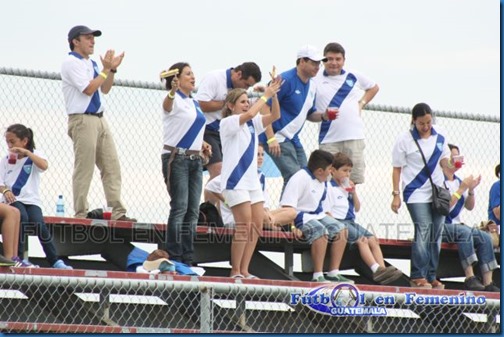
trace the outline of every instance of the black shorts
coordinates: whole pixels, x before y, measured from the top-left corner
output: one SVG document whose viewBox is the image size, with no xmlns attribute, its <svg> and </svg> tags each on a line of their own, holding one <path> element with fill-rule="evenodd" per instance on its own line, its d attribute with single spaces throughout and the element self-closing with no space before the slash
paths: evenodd
<svg viewBox="0 0 504 337">
<path fill-rule="evenodd" d="M 215 163 L 222 162 L 222 148 L 221 144 L 220 133 L 216 131 L 206 130 L 204 132 L 204 141 L 210 144 L 211 145 L 212 155 L 207 165 Z"/>
</svg>

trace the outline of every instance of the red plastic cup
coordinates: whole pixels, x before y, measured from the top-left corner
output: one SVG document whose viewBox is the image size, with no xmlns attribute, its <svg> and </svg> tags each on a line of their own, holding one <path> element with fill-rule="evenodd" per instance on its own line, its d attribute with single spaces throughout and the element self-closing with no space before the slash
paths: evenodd
<svg viewBox="0 0 504 337">
<path fill-rule="evenodd" d="M 460 155 L 458 156 L 454 156 L 452 157 L 453 163 L 456 169 L 457 168 L 461 168 L 463 166 L 464 162 L 464 156 Z"/>
<path fill-rule="evenodd" d="M 328 107 L 326 111 L 327 116 L 329 120 L 335 120 L 337 118 L 338 110 L 337 108 L 333 107 Z"/>
<path fill-rule="evenodd" d="M 103 209 L 103 219 L 106 220 L 111 220 L 112 211 L 112 207 L 104 206 Z"/>
<path fill-rule="evenodd" d="M 10 152 L 9 153 L 8 160 L 8 164 L 12 164 L 12 165 L 16 164 L 18 155 L 16 154 L 18 153 Z"/>
</svg>

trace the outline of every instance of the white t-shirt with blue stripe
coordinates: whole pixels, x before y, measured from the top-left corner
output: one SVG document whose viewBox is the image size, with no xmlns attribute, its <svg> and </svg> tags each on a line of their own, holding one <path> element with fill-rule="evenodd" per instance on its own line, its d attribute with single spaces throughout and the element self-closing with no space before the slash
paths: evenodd
<svg viewBox="0 0 504 337">
<path fill-rule="evenodd" d="M 304 168 L 295 173 L 289 180 L 282 195 L 280 203 L 282 207 L 292 207 L 296 210 L 297 214 L 295 221 L 296 227 L 300 228 L 304 224 L 313 219 L 319 220 L 326 216 L 322 206 L 327 194 L 327 183 L 319 181 L 307 168 Z"/>
<path fill-rule="evenodd" d="M 432 188 L 427 174 L 423 168 L 425 166 L 420 153 L 410 131 L 405 131 L 399 135 L 393 148 L 392 155 L 392 166 L 402 168 L 401 173 L 403 196 L 404 203 L 428 203 L 432 202 Z M 442 134 L 435 131 L 440 128 L 436 127 L 431 128 L 431 136 L 425 139 L 421 139 L 418 134 L 414 126 L 413 132 L 423 152 L 430 169 L 432 176 L 433 183 L 439 186 L 443 186 L 444 176 L 439 161 L 444 158 L 450 159 L 450 151 L 448 146 L 448 142 Z"/>
<path fill-rule="evenodd" d="M 257 157 L 258 135 L 265 131 L 262 120 L 263 116 L 258 114 L 251 120 L 241 125 L 239 124 L 240 115 L 232 115 L 221 120 L 220 127 L 220 135 L 222 146 L 223 157 L 221 175 L 221 191 L 228 190 L 257 190 L 261 188 L 257 173 Z"/>
<path fill-rule="evenodd" d="M 375 82 L 359 73 L 346 71 L 342 70 L 341 75 L 330 76 L 324 71 L 319 72 L 314 79 L 317 88 L 316 95 L 316 110 L 321 112 L 326 110 L 329 107 L 335 107 L 339 108 L 338 118 L 331 121 L 324 121 L 320 124 L 319 131 L 319 144 L 333 143 L 348 140 L 364 139 L 364 132 L 365 128 L 361 115 L 358 102 L 362 96 L 362 91 L 368 90 L 375 86 Z"/>
<path fill-rule="evenodd" d="M 62 88 L 67 114 L 82 114 L 86 112 L 95 113 L 103 112 L 104 107 L 100 89 L 97 89 L 93 95 L 89 96 L 83 92 L 89 85 L 92 80 L 97 76 L 100 71 L 97 65 L 90 58 L 86 59 L 74 52 L 68 54 L 61 66 Z"/>
<path fill-rule="evenodd" d="M 186 149 L 200 151 L 202 147 L 205 122 L 205 119 L 198 102 L 179 91 L 176 92 L 171 112 L 163 111 L 163 144 Z M 163 153 L 170 152 L 164 149 Z"/>
<path fill-rule="evenodd" d="M 327 196 L 323 204 L 323 208 L 325 212 L 329 212 L 335 219 L 342 220 L 355 220 L 354 204 L 352 199 L 352 195 L 341 187 L 332 179 L 327 185 Z"/>
<path fill-rule="evenodd" d="M 17 160 L 16 164 L 8 164 L 8 156 L 3 156 L 0 162 L 0 185 L 7 186 L 15 194 L 16 200 L 24 204 L 42 206 L 40 195 L 40 176 L 43 171 L 34 164 L 33 163 L 29 164 L 27 162 L 29 158 L 25 157 Z M 36 149 L 32 152 L 43 159 L 46 159 L 45 155 Z M 19 191 L 18 195 L 15 191 L 15 185 Z M 21 174 L 25 175 L 25 179 L 20 178 Z M 6 202 L 4 197 L 2 194 L 2 202 Z"/>
</svg>

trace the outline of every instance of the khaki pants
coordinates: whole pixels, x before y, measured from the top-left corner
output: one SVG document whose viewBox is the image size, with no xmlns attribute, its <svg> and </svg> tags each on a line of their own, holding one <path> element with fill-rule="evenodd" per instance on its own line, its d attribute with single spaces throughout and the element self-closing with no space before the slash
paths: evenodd
<svg viewBox="0 0 504 337">
<path fill-rule="evenodd" d="M 74 149 L 73 194 L 73 200 L 75 213 L 75 217 L 81 218 L 85 218 L 89 209 L 89 205 L 87 201 L 87 197 L 92 179 L 95 163 L 100 171 L 105 196 L 108 206 L 113 207 L 112 219 L 117 219 L 126 214 L 126 210 L 121 201 L 121 177 L 120 166 L 114 141 L 105 118 L 82 114 L 69 115 L 68 128 L 68 134 L 73 141 Z"/>
<path fill-rule="evenodd" d="M 357 140 L 348 140 L 334 143 L 320 144 L 320 149 L 329 152 L 333 154 L 340 152 L 342 152 L 349 156 L 353 163 L 352 173 L 350 178 L 355 184 L 359 184 L 364 183 L 365 162 L 364 151 L 365 147 L 365 143 L 363 139 L 359 139 Z"/>
</svg>

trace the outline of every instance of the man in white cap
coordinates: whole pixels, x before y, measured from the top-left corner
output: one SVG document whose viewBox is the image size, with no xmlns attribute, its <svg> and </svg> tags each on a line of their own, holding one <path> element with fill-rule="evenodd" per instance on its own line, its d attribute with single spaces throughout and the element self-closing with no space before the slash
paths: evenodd
<svg viewBox="0 0 504 337">
<path fill-rule="evenodd" d="M 281 172 L 285 186 L 292 175 L 307 164 L 306 154 L 298 136 L 306 120 L 317 122 L 328 119 L 327 113 L 315 112 L 315 99 L 316 87 L 312 78 L 316 76 L 319 70 L 320 62 L 325 60 L 324 56 L 313 46 L 305 45 L 298 50 L 297 55 L 296 67 L 284 72 L 280 75 L 285 82 L 277 94 L 281 110 L 281 117 L 266 129 L 265 136 L 261 137 L 266 150 Z"/>
<path fill-rule="evenodd" d="M 116 56 L 114 50 L 107 50 L 105 57 L 100 57 L 102 65 L 101 72 L 96 62 L 89 58 L 94 53 L 95 37 L 102 35 L 101 30 L 93 30 L 83 25 L 73 27 L 68 34 L 68 41 L 71 51 L 63 62 L 61 70 L 62 86 L 68 117 L 68 134 L 73 141 L 74 153 L 73 194 L 73 204 L 76 218 L 86 218 L 89 206 L 87 199 L 95 164 L 99 168 L 107 203 L 112 209 L 112 220 L 136 221 L 136 219 L 126 217 L 126 210 L 121 200 L 121 177 L 120 166 L 114 141 L 107 123 L 103 117 L 104 108 L 101 98 L 101 94 L 108 94 L 112 87 L 115 74 L 123 59 L 124 53 Z"/>
</svg>

